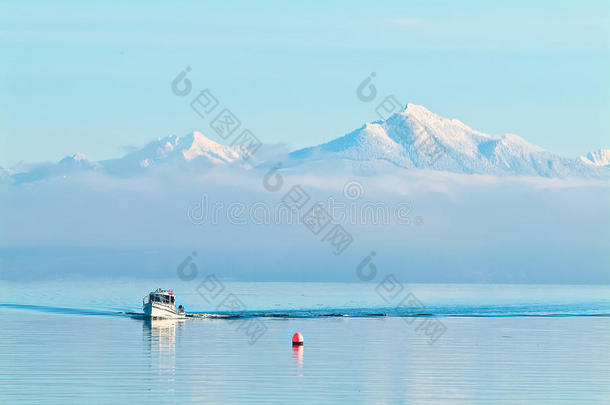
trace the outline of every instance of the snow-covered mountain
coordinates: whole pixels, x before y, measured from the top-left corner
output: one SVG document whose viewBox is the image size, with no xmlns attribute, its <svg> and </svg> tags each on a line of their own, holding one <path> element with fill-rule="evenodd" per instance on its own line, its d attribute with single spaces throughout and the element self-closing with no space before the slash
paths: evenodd
<svg viewBox="0 0 610 405">
<path fill-rule="evenodd" d="M 517 175 L 548 177 L 589 177 L 608 176 L 610 172 L 610 150 L 601 150 L 576 159 L 564 158 L 529 143 L 517 135 L 509 134 L 499 136 L 486 134 L 472 129 L 458 120 L 443 118 L 418 105 L 410 104 L 403 111 L 393 114 L 386 120 L 375 121 L 324 144 L 295 151 L 284 160 L 284 167 L 294 171 L 317 170 L 321 172 L 338 168 L 344 168 L 358 172 L 379 172 L 385 169 L 425 169 L 470 174 Z M 52 177 L 64 177 L 83 172 L 100 172 L 122 177 L 145 172 L 155 167 L 176 167 L 182 170 L 190 169 L 203 170 L 219 167 L 238 167 L 246 169 L 252 167 L 242 160 L 239 153 L 231 148 L 212 141 L 199 132 L 193 132 L 185 136 L 169 136 L 158 139 L 121 157 L 97 162 L 81 154 L 69 155 L 57 163 L 45 163 L 22 170 L 0 169 L 0 178 L 10 178 L 16 183 L 30 182 Z"/>
<path fill-rule="evenodd" d="M 199 132 L 195 131 L 183 137 L 171 135 L 149 143 L 142 148 L 134 151 L 120 158 L 101 161 L 100 163 L 110 174 L 125 175 L 157 166 L 170 164 L 181 166 L 186 165 L 195 166 L 203 168 L 215 166 L 221 166 L 241 163 L 240 156 L 232 149 L 209 139 Z"/>
<path fill-rule="evenodd" d="M 202 169 L 233 164 L 241 165 L 242 162 L 239 155 L 232 149 L 209 139 L 199 132 L 194 132 L 182 137 L 171 135 L 154 141 L 119 158 L 96 162 L 84 155 L 79 153 L 64 158 L 56 164 L 50 163 L 44 163 L 22 172 L 13 174 L 12 177 L 15 183 L 25 183 L 52 177 L 68 176 L 79 172 L 94 171 L 102 172 L 121 177 L 143 172 L 157 166 L 169 165 L 184 168 L 193 168 Z"/>
<path fill-rule="evenodd" d="M 368 123 L 344 136 L 320 145 L 299 150 L 291 153 L 288 165 L 293 167 L 306 164 L 335 162 L 345 166 L 347 161 L 352 161 L 347 164 L 353 166 L 355 162 L 375 163 L 385 165 L 389 164 L 406 169 L 427 169 L 466 173 L 527 175 L 547 177 L 598 176 L 596 171 L 579 160 L 564 158 L 529 143 L 517 135 L 509 134 L 498 136 L 486 134 L 472 129 L 458 120 L 443 118 L 418 105 L 408 104 L 404 111 L 391 115 L 387 120 Z"/>
<path fill-rule="evenodd" d="M 581 161 L 588 165 L 600 167 L 610 167 L 610 149 L 598 149 L 600 150 L 590 152 L 585 156 L 580 157 Z"/>
</svg>

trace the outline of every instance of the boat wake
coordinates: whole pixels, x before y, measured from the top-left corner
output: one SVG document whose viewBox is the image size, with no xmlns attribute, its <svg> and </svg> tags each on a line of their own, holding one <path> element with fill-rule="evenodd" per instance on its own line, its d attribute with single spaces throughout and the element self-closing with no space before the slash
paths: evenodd
<svg viewBox="0 0 610 405">
<path fill-rule="evenodd" d="M 96 316 L 114 316 L 122 313 L 108 310 L 90 309 L 76 308 L 58 307 L 34 305 L 14 304 L 0 303 L 0 308 L 7 308 L 36 311 L 48 313 L 61 314 L 79 315 Z"/>
</svg>

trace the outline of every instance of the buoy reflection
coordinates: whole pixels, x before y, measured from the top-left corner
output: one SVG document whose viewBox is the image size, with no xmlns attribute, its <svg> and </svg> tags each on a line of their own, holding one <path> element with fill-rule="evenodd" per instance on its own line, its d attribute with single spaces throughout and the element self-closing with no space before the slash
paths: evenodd
<svg viewBox="0 0 610 405">
<path fill-rule="evenodd" d="M 294 359 L 297 372 L 297 376 L 303 376 L 302 372 L 303 366 L 304 346 L 292 346 L 293 358 Z"/>
</svg>

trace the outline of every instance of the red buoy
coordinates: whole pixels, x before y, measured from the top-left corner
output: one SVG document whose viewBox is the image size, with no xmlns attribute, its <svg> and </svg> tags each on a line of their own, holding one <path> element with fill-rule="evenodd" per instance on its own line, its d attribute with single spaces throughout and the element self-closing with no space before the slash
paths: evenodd
<svg viewBox="0 0 610 405">
<path fill-rule="evenodd" d="M 304 344 L 304 340 L 302 334 L 297 332 L 297 333 L 294 334 L 292 338 L 292 345 L 295 346 L 301 346 Z"/>
</svg>

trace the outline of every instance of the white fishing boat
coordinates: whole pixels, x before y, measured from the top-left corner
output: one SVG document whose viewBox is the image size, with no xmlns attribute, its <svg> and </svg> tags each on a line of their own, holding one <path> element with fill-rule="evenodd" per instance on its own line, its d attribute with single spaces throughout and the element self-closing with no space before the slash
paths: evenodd
<svg viewBox="0 0 610 405">
<path fill-rule="evenodd" d="M 148 296 L 143 298 L 143 309 L 145 317 L 153 319 L 159 318 L 172 319 L 182 319 L 186 318 L 183 306 L 179 305 L 176 309 L 175 298 L 172 290 L 164 290 L 159 288 L 155 291 L 151 292 Z"/>
</svg>

